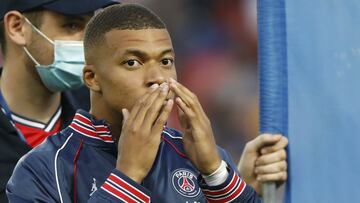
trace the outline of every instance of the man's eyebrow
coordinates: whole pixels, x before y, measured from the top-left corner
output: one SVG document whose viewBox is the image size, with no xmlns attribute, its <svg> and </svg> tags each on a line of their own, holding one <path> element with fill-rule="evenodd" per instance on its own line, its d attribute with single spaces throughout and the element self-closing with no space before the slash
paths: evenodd
<svg viewBox="0 0 360 203">
<path fill-rule="evenodd" d="M 162 51 L 160 55 L 162 56 L 168 53 L 170 53 L 174 54 L 175 53 L 173 49 L 168 49 L 163 51 Z"/>
<path fill-rule="evenodd" d="M 126 55 L 132 55 L 136 56 L 140 58 L 145 58 L 145 59 L 149 58 L 148 54 L 140 50 L 134 49 L 126 49 L 124 53 Z"/>
<path fill-rule="evenodd" d="M 86 21 L 86 18 L 83 16 L 75 15 L 71 15 L 73 16 L 64 16 L 64 21 Z"/>
<path fill-rule="evenodd" d="M 149 55 L 145 52 L 140 50 L 134 49 L 126 49 L 124 53 L 124 55 L 132 55 L 136 56 L 140 58 L 148 59 L 149 57 Z M 163 51 L 162 51 L 159 56 L 162 56 L 168 53 L 174 53 L 174 50 L 172 49 L 167 49 Z"/>
</svg>

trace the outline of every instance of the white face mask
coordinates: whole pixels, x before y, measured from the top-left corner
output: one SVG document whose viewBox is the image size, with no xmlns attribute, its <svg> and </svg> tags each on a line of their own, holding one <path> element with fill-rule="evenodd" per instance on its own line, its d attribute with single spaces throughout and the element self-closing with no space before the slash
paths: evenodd
<svg viewBox="0 0 360 203">
<path fill-rule="evenodd" d="M 71 41 L 57 40 L 53 41 L 38 29 L 26 18 L 24 19 L 32 26 L 34 30 L 52 44 L 54 45 L 54 60 L 52 64 L 48 65 L 41 65 L 30 53 L 26 47 L 23 47 L 24 51 L 35 64 L 36 64 L 36 68 L 43 83 L 48 89 L 54 92 L 76 89 L 83 85 L 82 74 L 83 76 L 83 70 L 85 63 L 83 45 L 83 41 Z"/>
</svg>

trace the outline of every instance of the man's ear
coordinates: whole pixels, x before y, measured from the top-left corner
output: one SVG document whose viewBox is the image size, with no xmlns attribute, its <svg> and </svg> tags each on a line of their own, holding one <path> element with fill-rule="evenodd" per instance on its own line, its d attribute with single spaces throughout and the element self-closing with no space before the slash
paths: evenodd
<svg viewBox="0 0 360 203">
<path fill-rule="evenodd" d="M 25 34 L 31 27 L 26 25 L 25 19 L 21 13 L 17 11 L 9 11 L 4 17 L 4 22 L 5 36 L 11 41 L 16 44 L 20 46 L 24 46 L 26 45 L 26 41 Z"/>
<path fill-rule="evenodd" d="M 85 65 L 84 69 L 83 70 L 83 80 L 85 85 L 92 91 L 96 92 L 101 93 L 101 86 L 98 80 L 98 77 L 95 70 L 94 65 Z"/>
</svg>

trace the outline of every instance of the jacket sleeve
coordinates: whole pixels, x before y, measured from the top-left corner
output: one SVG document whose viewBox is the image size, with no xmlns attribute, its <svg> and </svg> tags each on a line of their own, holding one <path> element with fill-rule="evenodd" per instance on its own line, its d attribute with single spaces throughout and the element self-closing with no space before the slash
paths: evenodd
<svg viewBox="0 0 360 203">
<path fill-rule="evenodd" d="M 239 203 L 257 203 L 261 202 L 261 198 L 257 195 L 255 190 L 250 186 L 245 183 L 241 178 L 236 168 L 236 166 L 233 162 L 231 158 L 223 149 L 218 149 L 223 159 L 228 165 L 227 169 L 229 173 L 228 177 L 225 182 L 217 186 L 208 186 L 200 175 L 199 179 L 198 177 L 200 187 L 201 187 L 202 191 L 209 203 L 220 203 L 224 202 Z"/>
<path fill-rule="evenodd" d="M 20 159 L 20 160 L 15 168 L 13 173 L 7 185 L 6 191 L 9 203 L 19 203 L 42 202 L 47 202 L 51 203 L 55 202 L 59 202 L 58 193 L 56 187 L 52 183 L 53 175 L 49 173 L 45 170 L 41 172 L 34 170 L 31 165 L 24 162 L 24 159 Z"/>
<path fill-rule="evenodd" d="M 21 203 L 44 202 L 50 203 L 61 202 L 72 202 L 71 194 L 64 192 L 59 193 L 54 176 L 46 170 L 37 171 L 33 169 L 31 164 L 27 164 L 24 160 L 20 160 L 15 169 L 8 183 L 6 192 L 10 203 Z M 92 203 L 117 202 L 150 202 L 150 193 L 144 188 L 120 172 L 114 169 L 100 189 L 94 193 L 88 201 Z M 40 167 L 33 167 L 37 169 Z"/>
<path fill-rule="evenodd" d="M 103 184 L 100 189 L 95 192 L 91 197 L 91 199 L 87 202 L 91 203 L 104 202 L 116 202 L 120 203 L 127 202 L 142 202 L 146 203 L 150 202 L 150 192 L 139 184 L 135 182 L 117 170 L 115 168 Z"/>
</svg>

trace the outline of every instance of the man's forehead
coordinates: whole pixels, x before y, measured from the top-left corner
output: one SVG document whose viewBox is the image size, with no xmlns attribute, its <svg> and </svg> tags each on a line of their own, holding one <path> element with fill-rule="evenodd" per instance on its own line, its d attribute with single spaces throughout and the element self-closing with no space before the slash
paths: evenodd
<svg viewBox="0 0 360 203">
<path fill-rule="evenodd" d="M 167 49 L 172 48 L 172 44 L 170 36 L 166 29 L 143 29 L 139 30 L 111 30 L 105 34 L 105 41 L 108 47 L 119 49 L 124 49 L 140 47 L 147 48 L 153 47 L 151 48 L 157 48 L 153 46 L 158 46 L 161 50 L 161 47 L 166 47 Z"/>
<path fill-rule="evenodd" d="M 127 30 L 113 29 L 105 34 L 105 38 L 107 41 L 112 40 L 120 41 L 124 42 L 128 41 L 149 42 L 171 42 L 171 39 L 169 34 L 167 30 L 165 29 L 149 29 L 131 30 Z"/>
<path fill-rule="evenodd" d="M 60 20 L 71 21 L 75 21 L 73 20 L 80 21 L 89 21 L 92 16 L 93 16 L 94 12 L 91 12 L 86 14 L 76 15 L 62 14 L 58 12 L 46 9 L 45 9 L 43 13 L 44 13 L 44 17 L 55 18 Z"/>
</svg>

